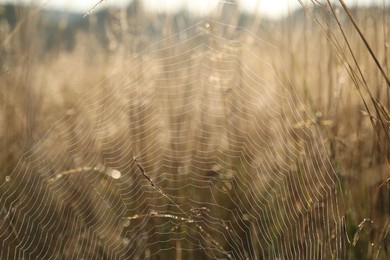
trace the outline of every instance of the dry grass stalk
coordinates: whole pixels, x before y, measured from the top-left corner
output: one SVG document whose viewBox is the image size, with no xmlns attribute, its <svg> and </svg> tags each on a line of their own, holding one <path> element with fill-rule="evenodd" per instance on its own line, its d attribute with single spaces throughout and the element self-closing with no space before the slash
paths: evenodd
<svg viewBox="0 0 390 260">
<path fill-rule="evenodd" d="M 85 17 L 89 15 L 101 4 L 105 1 L 107 0 L 100 0 L 93 5 L 95 6 L 93 6 L 89 9 L 87 13 L 84 14 L 84 18 Z"/>
<path fill-rule="evenodd" d="M 139 169 L 141 173 L 148 181 L 153 188 L 159 193 L 166 198 L 177 208 L 184 214 L 187 216 L 186 218 L 180 217 L 170 214 L 160 214 L 154 211 L 149 214 L 149 216 L 161 218 L 167 218 L 185 221 L 185 223 L 194 223 L 198 230 L 204 235 L 205 235 L 204 239 L 210 243 L 218 248 L 224 255 L 230 259 L 232 258 L 231 254 L 226 251 L 220 244 L 220 243 L 211 236 L 211 234 L 204 230 L 204 228 L 193 219 L 191 218 L 191 214 L 187 213 L 185 210 L 166 194 L 165 194 L 161 188 L 156 186 L 155 184 L 147 174 L 143 166 L 139 163 L 135 157 L 133 159 Z M 129 218 L 129 219 L 133 219 L 138 218 L 139 215 L 136 215 Z M 192 209 L 193 212 L 199 212 L 195 209 Z M 180 227 L 181 224 L 177 224 L 176 228 Z M 198 214 L 200 213 L 195 213 Z"/>
</svg>

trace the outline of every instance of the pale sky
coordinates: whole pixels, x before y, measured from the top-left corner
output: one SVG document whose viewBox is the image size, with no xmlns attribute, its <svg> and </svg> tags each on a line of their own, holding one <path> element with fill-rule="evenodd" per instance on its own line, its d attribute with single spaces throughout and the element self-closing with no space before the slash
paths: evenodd
<svg viewBox="0 0 390 260">
<path fill-rule="evenodd" d="M 173 11 L 177 11 L 183 8 L 188 9 L 197 14 L 205 14 L 219 4 L 217 3 L 229 2 L 226 0 L 143 0 L 142 3 L 149 9 L 155 11 L 163 12 L 167 10 Z M 253 11 L 257 9 L 264 14 L 271 17 L 276 17 L 280 15 L 287 14 L 290 7 L 291 11 L 299 6 L 299 2 L 296 0 L 238 0 L 245 11 L 246 10 Z M 82 12 L 86 12 L 100 0 L 0 0 L 0 3 L 9 2 L 9 3 L 24 2 L 30 2 L 43 4 L 49 8 L 63 9 Z M 348 4 L 357 4 L 355 3 L 364 4 L 371 3 L 383 6 L 384 2 L 390 5 L 390 0 L 344 0 Z M 133 0 L 106 0 L 100 5 L 103 7 L 111 5 L 120 6 L 125 6 Z M 303 2 L 307 2 L 309 0 L 303 0 Z"/>
</svg>

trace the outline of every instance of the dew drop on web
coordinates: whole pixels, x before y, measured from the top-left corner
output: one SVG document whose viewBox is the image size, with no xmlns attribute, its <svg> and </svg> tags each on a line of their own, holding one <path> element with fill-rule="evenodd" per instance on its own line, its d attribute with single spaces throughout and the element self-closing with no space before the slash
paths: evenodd
<svg viewBox="0 0 390 260">
<path fill-rule="evenodd" d="M 130 242 L 131 241 L 127 238 L 123 238 L 123 243 L 124 245 L 128 245 Z"/>
<path fill-rule="evenodd" d="M 117 170 L 113 169 L 110 169 L 108 173 L 110 177 L 112 177 L 114 179 L 119 179 L 121 176 L 121 172 Z"/>
</svg>

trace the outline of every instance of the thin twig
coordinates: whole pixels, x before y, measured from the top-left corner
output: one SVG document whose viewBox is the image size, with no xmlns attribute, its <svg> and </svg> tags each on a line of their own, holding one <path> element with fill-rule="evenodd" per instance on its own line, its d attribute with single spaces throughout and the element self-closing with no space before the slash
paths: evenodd
<svg viewBox="0 0 390 260">
<path fill-rule="evenodd" d="M 191 218 L 186 218 L 171 214 L 165 214 L 157 212 L 153 210 L 150 213 L 146 214 L 136 214 L 132 216 L 126 217 L 123 219 L 132 220 L 139 219 L 149 217 L 159 218 L 163 218 L 177 220 L 182 221 L 174 226 L 171 230 L 172 231 L 176 230 L 184 224 L 188 224 L 195 223 L 195 220 Z"/>
<path fill-rule="evenodd" d="M 186 223 L 194 223 L 195 221 L 194 219 L 181 217 L 175 215 L 169 214 L 165 214 L 159 213 L 155 211 L 152 211 L 148 214 L 143 214 L 141 215 L 137 214 L 129 217 L 125 217 L 125 219 L 132 220 L 148 217 L 165 218 L 177 220 L 183 221 Z"/>
<path fill-rule="evenodd" d="M 188 217 L 190 216 L 175 202 L 167 195 L 163 192 L 163 190 L 155 185 L 151 178 L 147 175 L 145 170 L 143 166 L 139 163 L 135 157 L 133 159 L 134 161 L 137 165 L 141 173 L 148 181 L 155 190 L 159 193 L 166 198 L 174 205 L 183 213 Z"/>
<path fill-rule="evenodd" d="M 157 187 L 150 177 L 147 174 L 143 166 L 139 163 L 135 157 L 133 157 L 133 159 L 139 169 L 141 173 L 148 181 L 155 190 L 159 193 L 166 198 L 185 215 L 188 217 L 184 218 L 176 216 L 169 214 L 160 214 L 158 213 L 154 214 L 155 216 L 168 218 L 172 218 L 182 220 L 186 222 L 184 223 L 194 223 L 198 230 L 205 235 L 207 239 L 211 244 L 215 246 L 229 258 L 232 258 L 231 254 L 226 251 L 225 250 L 211 235 L 211 234 L 204 230 L 202 226 L 196 223 L 194 219 L 192 218 L 190 214 L 183 210 L 182 207 L 172 200 L 169 196 L 165 194 L 161 188 Z"/>
<path fill-rule="evenodd" d="M 378 188 L 379 189 L 383 186 L 389 183 L 390 183 L 390 178 L 388 178 L 388 179 L 379 185 Z"/>
<path fill-rule="evenodd" d="M 83 17 L 85 17 L 89 15 L 101 4 L 103 4 L 101 3 L 105 1 L 106 0 L 101 0 L 97 2 L 93 7 L 89 9 L 87 13 L 85 13 Z"/>
<path fill-rule="evenodd" d="M 381 238 L 381 243 L 377 251 L 377 253 L 375 259 L 378 259 L 381 249 L 382 251 L 382 249 L 384 245 L 386 250 L 386 246 L 385 241 L 387 238 L 388 232 L 389 234 L 390 225 L 387 225 L 387 227 L 382 239 Z"/>
<path fill-rule="evenodd" d="M 360 237 L 360 235 L 366 223 L 368 223 L 372 224 L 374 222 L 371 219 L 367 218 L 366 218 L 358 225 L 358 229 L 355 234 L 354 237 L 353 241 L 352 246 L 356 246 L 357 243 Z"/>
</svg>

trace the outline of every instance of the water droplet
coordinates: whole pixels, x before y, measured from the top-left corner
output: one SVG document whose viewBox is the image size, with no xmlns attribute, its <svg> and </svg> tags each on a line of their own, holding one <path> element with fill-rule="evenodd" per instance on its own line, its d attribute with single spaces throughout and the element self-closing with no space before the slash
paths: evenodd
<svg viewBox="0 0 390 260">
<path fill-rule="evenodd" d="M 117 170 L 113 169 L 112 169 L 110 170 L 109 170 L 108 174 L 114 179 L 119 179 L 121 176 L 121 172 Z"/>
<path fill-rule="evenodd" d="M 9 182 L 10 180 L 10 176 L 6 176 L 5 179 L 6 182 Z"/>
<path fill-rule="evenodd" d="M 208 24 L 207 22 L 205 25 L 206 28 L 209 28 L 210 26 L 209 22 Z"/>
<path fill-rule="evenodd" d="M 123 238 L 123 243 L 124 245 L 128 245 L 130 242 L 131 241 L 127 238 Z"/>
</svg>

